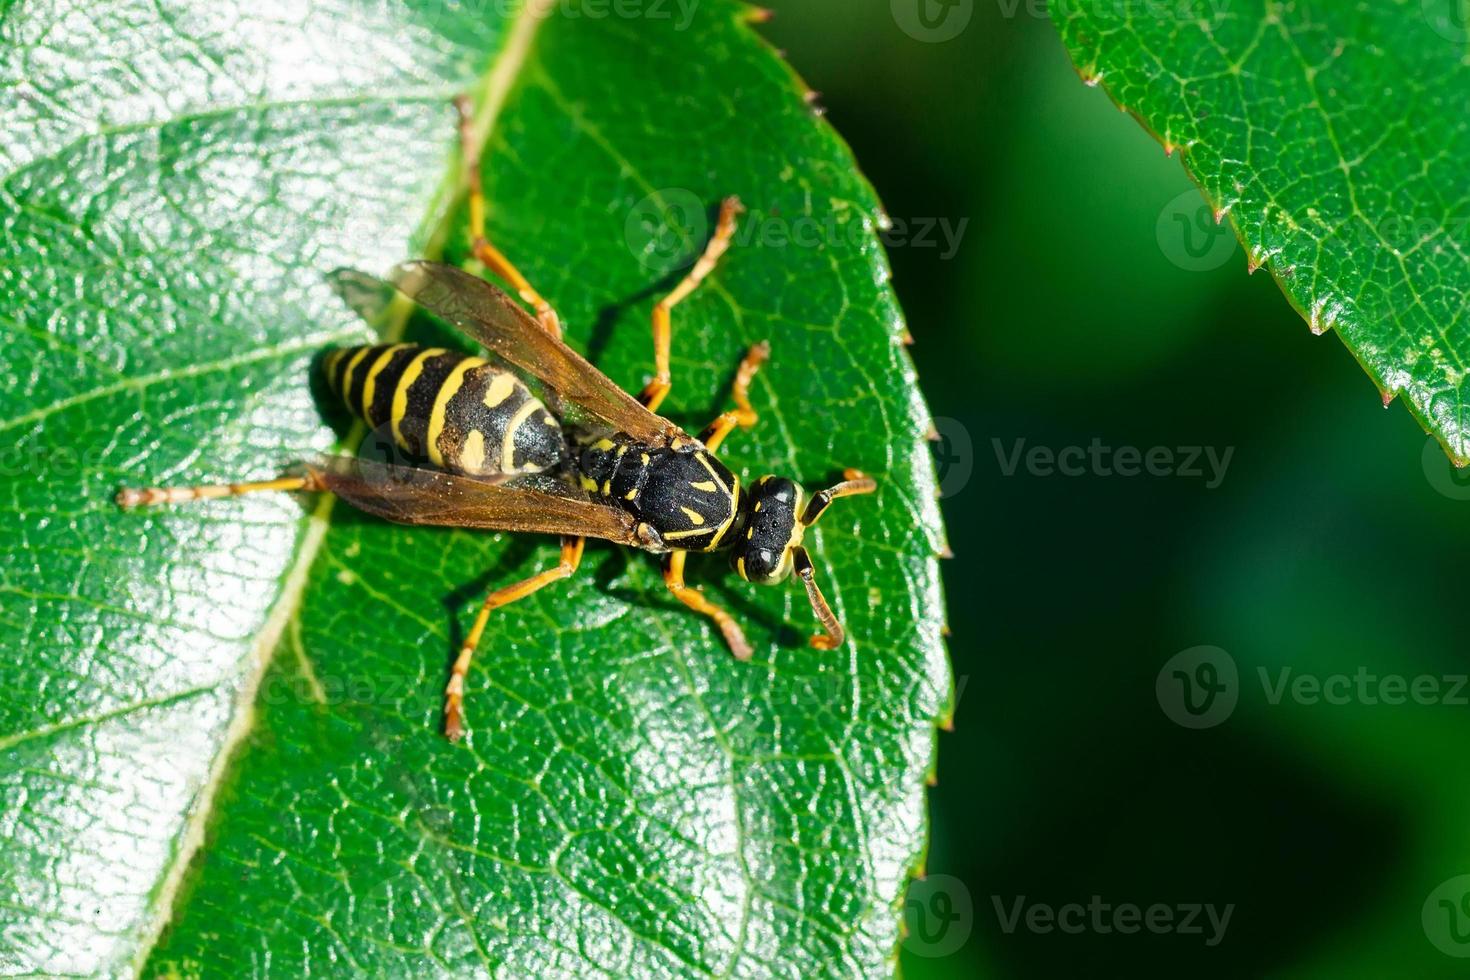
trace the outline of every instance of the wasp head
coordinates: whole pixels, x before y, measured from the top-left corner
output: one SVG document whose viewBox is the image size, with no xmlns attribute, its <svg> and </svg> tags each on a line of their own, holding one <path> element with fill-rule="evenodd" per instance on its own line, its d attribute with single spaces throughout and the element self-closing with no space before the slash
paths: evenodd
<svg viewBox="0 0 1470 980">
<path fill-rule="evenodd" d="M 760 584 L 777 584 L 786 579 L 792 571 L 794 550 L 801 545 L 806 525 L 798 518 L 806 495 L 804 490 L 792 480 L 773 476 L 764 476 L 747 493 L 745 501 L 745 537 L 735 542 L 731 557 L 731 565 L 743 579 Z"/>
<path fill-rule="evenodd" d="M 776 476 L 764 476 L 750 489 L 745 502 L 744 538 L 736 541 L 732 556 L 733 567 L 746 580 L 762 584 L 776 584 L 786 579 L 794 571 L 801 581 L 824 632 L 811 638 L 811 644 L 819 649 L 834 649 L 844 641 L 844 631 L 816 584 L 813 562 L 802 544 L 805 530 L 817 520 L 835 498 L 872 492 L 876 487 L 874 481 L 855 470 L 848 470 L 844 481 L 807 499 L 804 490 L 794 481 Z"/>
</svg>

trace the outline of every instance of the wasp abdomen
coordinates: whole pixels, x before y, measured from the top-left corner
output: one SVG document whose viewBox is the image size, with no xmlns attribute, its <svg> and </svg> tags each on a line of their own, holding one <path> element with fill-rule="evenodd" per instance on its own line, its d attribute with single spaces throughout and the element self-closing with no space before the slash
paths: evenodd
<svg viewBox="0 0 1470 980">
<path fill-rule="evenodd" d="M 409 455 L 453 472 L 475 475 L 534 473 L 558 467 L 566 455 L 565 442 L 558 422 L 517 376 L 487 360 L 455 351 L 410 344 L 353 347 L 330 352 L 323 362 L 327 380 L 347 409 Z"/>
</svg>

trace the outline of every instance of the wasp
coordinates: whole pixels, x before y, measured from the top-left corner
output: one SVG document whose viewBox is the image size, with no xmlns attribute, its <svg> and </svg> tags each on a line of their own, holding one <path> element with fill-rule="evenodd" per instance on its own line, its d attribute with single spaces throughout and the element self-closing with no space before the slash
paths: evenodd
<svg viewBox="0 0 1470 980">
<path fill-rule="evenodd" d="M 124 509 L 265 492 L 327 492 L 372 515 L 397 523 L 560 535 L 561 551 L 557 566 L 489 592 L 453 664 L 444 694 L 444 734 L 457 742 L 465 731 L 464 695 L 467 672 L 493 611 L 576 573 L 589 537 L 660 554 L 665 584 L 684 605 L 712 620 L 736 659 L 748 660 L 753 650 L 733 617 L 684 581 L 688 554 L 728 551 L 733 570 L 749 583 L 778 584 L 796 574 L 822 630 L 810 640 L 817 649 L 834 650 L 844 642 L 844 630 L 820 591 L 802 536 L 836 498 L 875 491 L 875 481 L 852 469 L 834 486 L 810 495 L 792 479 L 767 474 L 747 486 L 716 455 L 731 431 L 757 423 L 748 388 L 770 351 L 765 341 L 748 349 L 736 371 L 732 394 L 736 409 L 724 412 L 695 437 L 656 412 L 671 389 L 672 310 L 707 278 L 730 246 L 742 208 L 734 196 L 723 200 L 713 236 L 687 274 L 652 310 L 655 374 L 635 399 L 563 342 L 559 315 L 485 235 L 485 207 L 478 156 L 469 137 L 469 105 L 458 100 L 473 256 L 535 310 L 534 316 L 498 287 L 457 267 L 425 261 L 403 263 L 389 274 L 391 284 L 423 308 L 456 326 L 491 354 L 489 358 L 406 342 L 333 349 L 318 361 L 334 397 L 409 462 L 378 462 L 359 456 L 327 456 L 306 464 L 303 473 L 260 482 L 121 490 L 115 499 Z M 334 274 L 339 291 L 350 298 L 377 283 L 351 272 Z M 532 391 L 527 379 L 540 383 L 542 398 Z"/>
</svg>

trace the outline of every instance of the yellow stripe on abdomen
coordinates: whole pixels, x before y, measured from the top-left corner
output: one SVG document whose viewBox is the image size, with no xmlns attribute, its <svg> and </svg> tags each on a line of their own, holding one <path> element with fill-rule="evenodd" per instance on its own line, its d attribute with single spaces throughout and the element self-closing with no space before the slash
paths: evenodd
<svg viewBox="0 0 1470 980">
<path fill-rule="evenodd" d="M 464 376 L 469 370 L 487 363 L 482 359 L 468 356 L 455 366 L 437 392 L 429 418 L 426 439 L 426 447 L 429 458 L 437 466 L 445 466 L 445 460 L 439 443 L 446 424 L 448 402 L 458 393 L 464 382 Z"/>
<path fill-rule="evenodd" d="M 520 425 L 532 414 L 543 406 L 538 401 L 528 397 L 512 417 L 506 426 L 501 447 L 501 473 L 512 474 L 517 472 L 514 462 L 514 458 L 516 446 L 515 434 Z"/>
<path fill-rule="evenodd" d="M 360 405 L 360 418 L 371 423 L 371 409 L 376 391 L 376 382 L 378 377 L 396 353 L 403 349 L 404 345 L 394 345 L 389 347 L 378 356 L 368 369 L 363 389 L 362 399 Z"/>
<path fill-rule="evenodd" d="M 407 366 L 395 387 L 391 416 L 391 428 L 395 443 L 404 450 L 413 451 L 414 447 L 408 444 L 403 433 L 402 426 L 408 411 L 408 398 L 409 390 L 423 372 L 424 364 L 428 359 L 447 352 L 438 348 L 425 348 Z"/>
</svg>

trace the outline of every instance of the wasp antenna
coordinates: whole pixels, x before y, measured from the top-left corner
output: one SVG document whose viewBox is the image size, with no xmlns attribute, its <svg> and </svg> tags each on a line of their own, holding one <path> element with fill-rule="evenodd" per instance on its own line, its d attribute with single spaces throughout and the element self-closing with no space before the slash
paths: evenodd
<svg viewBox="0 0 1470 980">
<path fill-rule="evenodd" d="M 808 553 L 805 548 L 799 546 L 793 549 L 793 566 L 805 588 L 814 613 L 824 629 L 826 633 L 810 637 L 810 643 L 814 648 L 822 650 L 831 650 L 841 646 L 845 638 L 845 630 L 831 609 L 816 583 L 814 569 Z"/>
<path fill-rule="evenodd" d="M 805 526 L 811 526 L 816 522 L 832 501 L 841 497 L 875 492 L 877 485 L 875 481 L 856 469 L 849 469 L 844 472 L 844 481 L 814 495 L 801 517 L 801 523 Z"/>
</svg>

